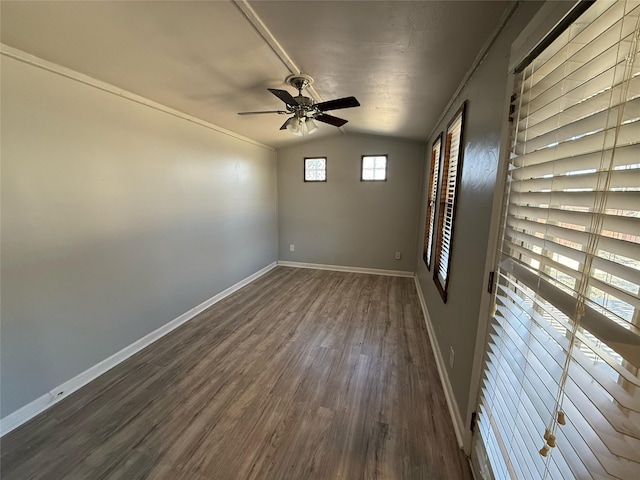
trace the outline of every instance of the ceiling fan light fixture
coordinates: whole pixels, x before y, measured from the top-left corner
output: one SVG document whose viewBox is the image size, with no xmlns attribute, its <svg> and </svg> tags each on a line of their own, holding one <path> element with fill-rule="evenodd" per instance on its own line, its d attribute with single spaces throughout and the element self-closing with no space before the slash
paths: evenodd
<svg viewBox="0 0 640 480">
<path fill-rule="evenodd" d="M 306 119 L 305 117 L 301 117 L 297 120 L 299 121 L 298 125 L 302 136 L 305 136 L 308 132 L 307 126 L 306 123 Z"/>
<path fill-rule="evenodd" d="M 298 116 L 294 116 L 285 123 L 285 127 L 288 131 L 294 135 L 299 136 L 304 136 L 309 135 L 315 133 L 319 129 L 317 125 L 311 117 Z"/>
<path fill-rule="evenodd" d="M 294 116 L 287 120 L 285 124 L 286 129 L 292 134 L 296 136 L 303 136 L 304 134 L 302 128 L 304 125 L 300 118 Z"/>
<path fill-rule="evenodd" d="M 354 96 L 325 101 L 318 103 L 312 98 L 303 95 L 301 90 L 313 84 L 313 78 L 307 75 L 299 73 L 288 76 L 285 82 L 298 90 L 298 94 L 295 98 L 286 90 L 271 88 L 266 89 L 285 103 L 286 110 L 251 111 L 237 113 L 241 115 L 251 115 L 267 113 L 289 114 L 294 115 L 282 124 L 279 130 L 288 130 L 292 135 L 303 136 L 315 133 L 318 129 L 316 121 L 328 124 L 340 128 L 349 121 L 326 113 L 328 111 L 339 109 L 351 108 L 361 106 Z"/>
<path fill-rule="evenodd" d="M 309 135 L 314 133 L 318 130 L 318 126 L 317 125 L 312 118 L 307 118 L 305 125 L 307 129 L 307 134 L 309 134 Z"/>
</svg>

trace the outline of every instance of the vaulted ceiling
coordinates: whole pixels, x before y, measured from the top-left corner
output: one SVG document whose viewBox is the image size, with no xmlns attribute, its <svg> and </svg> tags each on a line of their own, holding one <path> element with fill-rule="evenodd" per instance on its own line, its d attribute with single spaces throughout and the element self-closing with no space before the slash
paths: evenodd
<svg viewBox="0 0 640 480">
<path fill-rule="evenodd" d="M 485 42 L 497 28 L 501 18 L 512 2 L 502 1 L 244 1 L 1 1 L 1 43 L 95 78 L 277 148 L 305 140 L 278 129 L 287 117 L 276 115 L 237 116 L 238 111 L 281 109 L 283 104 L 265 89 L 269 88 L 295 90 L 284 83 L 285 76 L 301 71 L 314 77 L 315 83 L 306 93 L 319 101 L 354 95 L 362 107 L 331 112 L 350 121 L 340 130 L 424 140 Z M 340 134 L 339 129 L 323 123 L 315 136 Z"/>
</svg>

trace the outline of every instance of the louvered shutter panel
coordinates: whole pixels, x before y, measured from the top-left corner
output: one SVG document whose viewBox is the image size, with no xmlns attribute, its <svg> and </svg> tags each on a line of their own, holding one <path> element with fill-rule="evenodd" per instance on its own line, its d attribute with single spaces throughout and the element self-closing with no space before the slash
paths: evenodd
<svg viewBox="0 0 640 480">
<path fill-rule="evenodd" d="M 432 254 L 435 226 L 436 201 L 437 195 L 437 189 L 439 177 L 439 166 L 441 151 L 442 140 L 440 136 L 434 143 L 432 147 L 428 195 L 426 228 L 424 250 L 424 258 L 427 268 L 430 269 L 432 262 Z"/>
<path fill-rule="evenodd" d="M 457 191 L 461 173 L 462 149 L 462 135 L 464 116 L 464 105 L 454 118 L 447 129 L 445 145 L 445 153 L 443 167 L 443 181 L 440 196 L 439 225 L 436 254 L 436 267 L 435 278 L 446 302 L 446 292 L 448 285 L 453 240 L 453 236 Z"/>
</svg>

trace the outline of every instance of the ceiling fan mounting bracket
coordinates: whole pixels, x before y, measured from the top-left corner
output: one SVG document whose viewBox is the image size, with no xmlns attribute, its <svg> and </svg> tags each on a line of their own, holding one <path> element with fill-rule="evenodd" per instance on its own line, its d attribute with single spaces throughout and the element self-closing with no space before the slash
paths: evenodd
<svg viewBox="0 0 640 480">
<path fill-rule="evenodd" d="M 313 84 L 314 80 L 311 76 L 299 73 L 300 74 L 293 74 L 288 76 L 285 80 L 285 82 L 292 86 L 300 92 L 303 89 Z"/>
</svg>

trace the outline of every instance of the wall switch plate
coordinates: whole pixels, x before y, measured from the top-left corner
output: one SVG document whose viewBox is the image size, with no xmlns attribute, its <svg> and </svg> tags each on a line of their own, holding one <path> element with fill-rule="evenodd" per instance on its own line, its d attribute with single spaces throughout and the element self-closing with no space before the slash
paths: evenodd
<svg viewBox="0 0 640 480">
<path fill-rule="evenodd" d="M 294 252 L 295 250 L 295 246 L 294 244 L 290 244 L 289 248 L 290 252 Z"/>
<path fill-rule="evenodd" d="M 454 364 L 454 350 L 452 346 L 450 346 L 450 350 L 449 359 L 450 368 L 453 368 Z"/>
<path fill-rule="evenodd" d="M 401 252 L 396 252 L 395 254 L 395 258 L 396 260 L 400 260 L 401 258 Z"/>
</svg>

